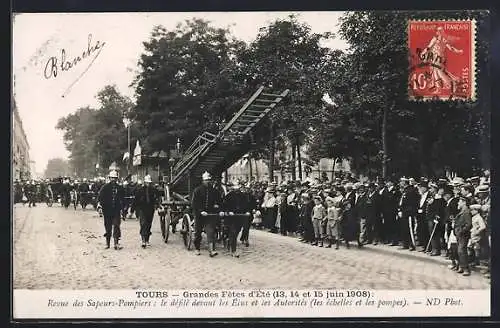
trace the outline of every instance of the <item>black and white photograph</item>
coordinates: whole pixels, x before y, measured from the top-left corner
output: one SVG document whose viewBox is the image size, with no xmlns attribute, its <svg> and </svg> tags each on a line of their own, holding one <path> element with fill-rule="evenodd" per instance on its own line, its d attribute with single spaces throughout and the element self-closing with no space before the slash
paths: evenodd
<svg viewBox="0 0 500 328">
<path fill-rule="evenodd" d="M 26 293 L 14 300 L 14 316 L 35 318 L 43 308 L 46 317 L 58 317 L 69 310 L 76 317 L 105 317 L 108 306 L 116 306 L 117 316 L 141 317 L 141 307 L 169 307 L 168 312 L 185 308 L 179 317 L 203 317 L 216 306 L 232 308 L 218 315 L 242 317 L 305 316 L 362 316 L 349 313 L 355 296 L 382 315 L 441 315 L 489 315 L 491 226 L 490 221 L 490 104 L 488 11 L 339 11 L 255 12 L 15 13 L 12 19 L 12 214 L 13 290 Z M 377 292 L 415 291 L 425 295 L 414 301 L 400 296 L 377 298 Z M 446 291 L 479 293 L 477 298 L 446 295 Z M 129 298 L 105 296 L 107 291 L 128 291 Z M 102 291 L 94 296 L 71 297 L 72 293 Z M 37 291 L 49 293 L 45 296 L 25 296 Z"/>
</svg>

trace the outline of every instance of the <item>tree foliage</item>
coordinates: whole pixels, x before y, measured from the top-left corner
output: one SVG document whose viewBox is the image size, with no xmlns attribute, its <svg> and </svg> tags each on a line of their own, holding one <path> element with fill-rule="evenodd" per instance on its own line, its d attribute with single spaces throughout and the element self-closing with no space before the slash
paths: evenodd
<svg viewBox="0 0 500 328">
<path fill-rule="evenodd" d="M 60 119 L 57 124 L 56 128 L 64 131 L 63 137 L 66 148 L 70 153 L 69 157 L 71 165 L 77 174 L 81 176 L 90 176 L 96 173 L 95 166 L 98 162 L 101 167 L 105 168 L 115 161 L 123 167 L 122 159 L 124 152 L 127 151 L 127 130 L 124 125 L 123 119 L 130 110 L 133 104 L 130 99 L 126 98 L 117 91 L 115 86 L 106 86 L 96 95 L 100 106 L 96 109 L 88 107 L 79 108 L 76 112 Z M 140 131 L 131 126 L 132 131 L 131 135 L 136 136 L 132 140 L 135 142 Z"/>
<path fill-rule="evenodd" d="M 69 162 L 61 158 L 53 158 L 48 161 L 44 174 L 45 179 L 46 178 L 55 178 L 63 176 L 68 176 L 72 174 L 71 166 L 70 166 Z"/>
<path fill-rule="evenodd" d="M 175 30 L 169 31 L 160 26 L 154 28 L 150 40 L 144 43 L 145 50 L 139 61 L 140 72 L 133 84 L 136 89 L 137 103 L 133 113 L 135 121 L 147 131 L 144 144 L 146 148 L 167 150 L 173 148 L 179 137 L 183 145 L 187 146 L 204 130 L 215 132 L 220 127 L 216 124 L 225 121 L 239 108 L 235 105 L 242 102 L 242 94 L 238 86 L 234 81 L 236 69 L 235 52 L 242 46 L 242 42 L 235 39 L 227 29 L 210 27 L 209 22 L 200 19 L 195 19 L 178 25 Z"/>
</svg>

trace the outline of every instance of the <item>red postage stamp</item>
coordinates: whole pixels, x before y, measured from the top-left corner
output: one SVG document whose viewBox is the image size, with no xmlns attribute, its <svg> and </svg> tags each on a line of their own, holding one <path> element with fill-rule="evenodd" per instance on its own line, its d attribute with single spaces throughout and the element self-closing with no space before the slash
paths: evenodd
<svg viewBox="0 0 500 328">
<path fill-rule="evenodd" d="M 470 100 L 475 101 L 475 20 L 457 20 L 421 21 L 415 20 L 408 23 L 408 41 L 410 65 L 408 91 L 409 98 L 413 100 L 451 100 L 455 99 Z"/>
</svg>

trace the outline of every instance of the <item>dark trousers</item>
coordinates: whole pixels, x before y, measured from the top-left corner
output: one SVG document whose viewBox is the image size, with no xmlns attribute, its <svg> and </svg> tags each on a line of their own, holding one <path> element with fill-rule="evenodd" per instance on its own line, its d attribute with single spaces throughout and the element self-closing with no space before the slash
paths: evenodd
<svg viewBox="0 0 500 328">
<path fill-rule="evenodd" d="M 458 262 L 461 269 L 468 271 L 469 269 L 468 253 L 467 249 L 467 245 L 469 240 L 469 236 L 467 235 L 462 235 L 462 234 L 457 236 L 458 256 Z"/>
<path fill-rule="evenodd" d="M 249 217 L 242 220 L 243 224 L 242 229 L 242 233 L 240 239 L 240 241 L 248 241 L 249 236 L 249 232 L 253 218 L 254 217 L 250 216 Z"/>
<path fill-rule="evenodd" d="M 383 227 L 385 240 L 391 243 L 398 243 L 399 241 L 397 224 L 396 217 L 396 211 L 388 211 L 383 214 L 384 222 Z"/>
<path fill-rule="evenodd" d="M 107 240 L 111 240 L 111 236 L 116 241 L 118 241 L 121 237 L 121 231 L 120 226 L 121 222 L 120 213 L 116 213 L 112 215 L 108 214 L 104 216 L 105 236 Z"/>
<path fill-rule="evenodd" d="M 444 235 L 443 229 L 443 225 L 440 223 L 436 223 L 432 220 L 428 221 L 427 222 L 429 239 L 432 235 L 432 237 L 429 250 L 430 250 L 434 253 L 441 253 L 442 246 L 442 242 L 441 240 Z M 434 234 L 431 234 L 434 228 L 435 226 L 435 229 Z M 426 247 L 428 242 L 423 246 Z"/>
<path fill-rule="evenodd" d="M 416 219 L 416 225 L 417 223 L 416 230 L 416 234 L 417 244 L 425 248 L 430 236 L 428 229 L 427 221 L 426 221 L 424 216 L 419 214 L 417 214 Z"/>
<path fill-rule="evenodd" d="M 407 248 L 408 247 L 413 247 L 410 232 L 410 227 L 409 223 L 410 217 L 405 215 L 404 215 L 399 219 L 398 224 L 399 222 L 400 236 L 401 242 L 403 247 Z"/>
<path fill-rule="evenodd" d="M 302 235 L 303 239 L 310 242 L 311 241 L 313 241 L 314 237 L 314 230 L 312 220 L 311 218 L 301 217 Z"/>
<path fill-rule="evenodd" d="M 226 219 L 226 224 L 228 225 L 229 229 L 229 244 L 231 253 L 236 251 L 237 243 L 237 239 L 238 235 L 241 230 L 243 225 L 243 221 L 247 221 L 248 217 L 235 215 Z"/>
<path fill-rule="evenodd" d="M 142 238 L 146 241 L 149 241 L 154 214 L 154 208 L 150 209 L 143 209 L 139 212 L 140 214 L 140 234 Z"/>
<path fill-rule="evenodd" d="M 382 240 L 383 233 L 382 228 L 382 221 L 380 216 L 376 214 L 376 216 L 368 218 L 367 223 L 367 237 L 369 242 L 381 242 Z"/>
<path fill-rule="evenodd" d="M 452 260 L 452 265 L 453 265 L 457 266 L 458 264 L 459 257 L 458 252 L 458 247 L 457 243 L 452 243 L 451 242 L 449 251 L 450 255 L 450 259 Z"/>
<path fill-rule="evenodd" d="M 218 218 L 214 216 L 204 216 L 198 215 L 200 216 L 195 216 L 195 232 L 194 245 L 196 250 L 200 250 L 202 237 L 202 233 L 204 230 L 207 236 L 207 241 L 210 249 L 215 249 L 215 228 Z"/>
</svg>

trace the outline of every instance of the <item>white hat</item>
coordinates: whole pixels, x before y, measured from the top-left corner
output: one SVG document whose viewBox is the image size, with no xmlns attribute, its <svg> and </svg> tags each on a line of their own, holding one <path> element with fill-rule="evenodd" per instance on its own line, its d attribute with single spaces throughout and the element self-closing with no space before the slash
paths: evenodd
<svg viewBox="0 0 500 328">
<path fill-rule="evenodd" d="M 150 183 L 152 182 L 151 177 L 150 175 L 146 175 L 144 178 L 144 182 L 146 183 Z"/>
<path fill-rule="evenodd" d="M 205 171 L 202 175 L 202 180 L 204 181 L 211 180 L 212 178 L 209 172 Z"/>
<path fill-rule="evenodd" d="M 112 170 L 112 172 L 111 170 L 108 176 L 110 178 L 118 178 L 118 172 L 116 170 Z"/>
</svg>

